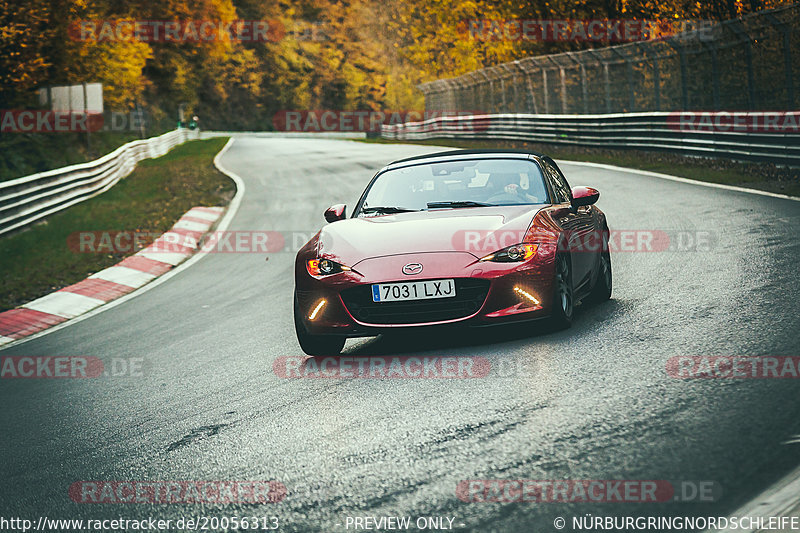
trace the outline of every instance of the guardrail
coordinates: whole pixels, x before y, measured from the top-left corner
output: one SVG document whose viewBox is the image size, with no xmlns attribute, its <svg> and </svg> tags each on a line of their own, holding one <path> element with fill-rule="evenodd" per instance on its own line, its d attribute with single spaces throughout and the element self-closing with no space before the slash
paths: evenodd
<svg viewBox="0 0 800 533">
<path fill-rule="evenodd" d="M 14 179 L 0 182 L 0 235 L 19 229 L 66 208 L 106 191 L 131 172 L 140 160 L 162 156 L 178 145 L 191 138 L 197 138 L 196 132 L 184 129 L 178 129 L 157 137 L 131 142 L 96 160 Z"/>
<path fill-rule="evenodd" d="M 417 140 L 441 138 L 491 140 L 511 140 L 591 147 L 668 151 L 686 155 L 717 157 L 744 160 L 766 161 L 800 167 L 800 112 L 783 113 L 753 112 L 728 113 L 720 112 L 703 112 L 705 119 L 687 126 L 686 116 L 697 117 L 697 113 L 669 112 L 588 115 L 558 115 L 502 114 L 442 116 L 418 122 L 383 126 L 381 132 L 382 138 L 400 140 Z M 781 128 L 763 126 L 766 118 L 774 119 L 777 115 L 788 119 Z"/>
</svg>

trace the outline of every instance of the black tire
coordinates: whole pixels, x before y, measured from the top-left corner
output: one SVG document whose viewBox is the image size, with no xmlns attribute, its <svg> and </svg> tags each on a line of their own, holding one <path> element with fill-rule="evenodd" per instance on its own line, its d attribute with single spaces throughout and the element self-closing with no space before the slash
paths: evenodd
<svg viewBox="0 0 800 533">
<path fill-rule="evenodd" d="M 607 250 L 600 253 L 600 263 L 598 277 L 588 299 L 591 303 L 598 303 L 609 300 L 612 294 L 613 278 L 611 267 L 610 253 Z"/>
<path fill-rule="evenodd" d="M 554 275 L 554 290 L 550 323 L 552 329 L 557 330 L 565 329 L 571 327 L 574 310 L 574 296 L 571 271 L 571 265 L 569 258 L 566 254 L 559 254 L 555 256 Z"/>
<path fill-rule="evenodd" d="M 315 356 L 324 356 L 339 355 L 344 346 L 346 338 L 337 336 L 313 335 L 308 333 L 300 316 L 296 297 L 295 296 L 293 308 L 294 322 L 297 339 L 302 351 L 308 355 Z"/>
</svg>

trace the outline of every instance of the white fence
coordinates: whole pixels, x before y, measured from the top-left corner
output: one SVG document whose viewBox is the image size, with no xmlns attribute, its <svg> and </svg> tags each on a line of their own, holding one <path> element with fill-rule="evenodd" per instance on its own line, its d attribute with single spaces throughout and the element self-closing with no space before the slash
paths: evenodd
<svg viewBox="0 0 800 533">
<path fill-rule="evenodd" d="M 128 143 L 97 160 L 0 182 L 0 235 L 19 229 L 66 208 L 106 191 L 131 172 L 140 160 L 162 156 L 178 145 L 190 139 L 197 138 L 197 132 L 184 129 L 179 129 L 160 136 Z"/>
</svg>

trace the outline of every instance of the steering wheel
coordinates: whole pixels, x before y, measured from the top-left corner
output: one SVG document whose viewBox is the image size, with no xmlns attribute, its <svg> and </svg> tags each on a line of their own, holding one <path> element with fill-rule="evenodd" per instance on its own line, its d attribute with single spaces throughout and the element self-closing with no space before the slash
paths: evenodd
<svg viewBox="0 0 800 533">
<path fill-rule="evenodd" d="M 522 198 L 516 194 L 502 192 L 494 195 L 488 199 L 488 203 L 499 203 L 507 202 L 518 203 Z"/>
<path fill-rule="evenodd" d="M 521 188 L 515 184 L 506 185 L 503 190 L 492 195 L 488 200 L 489 203 L 501 202 L 503 201 L 518 202 L 524 199 Z"/>
</svg>

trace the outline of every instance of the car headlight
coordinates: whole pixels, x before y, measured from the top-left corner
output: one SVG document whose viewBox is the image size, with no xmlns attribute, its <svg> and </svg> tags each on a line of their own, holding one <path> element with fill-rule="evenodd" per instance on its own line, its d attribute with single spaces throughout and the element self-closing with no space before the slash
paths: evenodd
<svg viewBox="0 0 800 533">
<path fill-rule="evenodd" d="M 312 259 L 307 261 L 307 269 L 310 275 L 315 276 L 325 276 L 343 272 L 351 271 L 351 268 L 345 265 L 340 264 L 332 260 L 323 258 L 324 259 Z"/>
<path fill-rule="evenodd" d="M 538 244 L 523 243 L 514 245 L 508 247 L 488 255 L 481 258 L 480 261 L 507 262 L 520 262 L 525 261 L 531 258 L 535 255 L 538 248 Z"/>
</svg>

